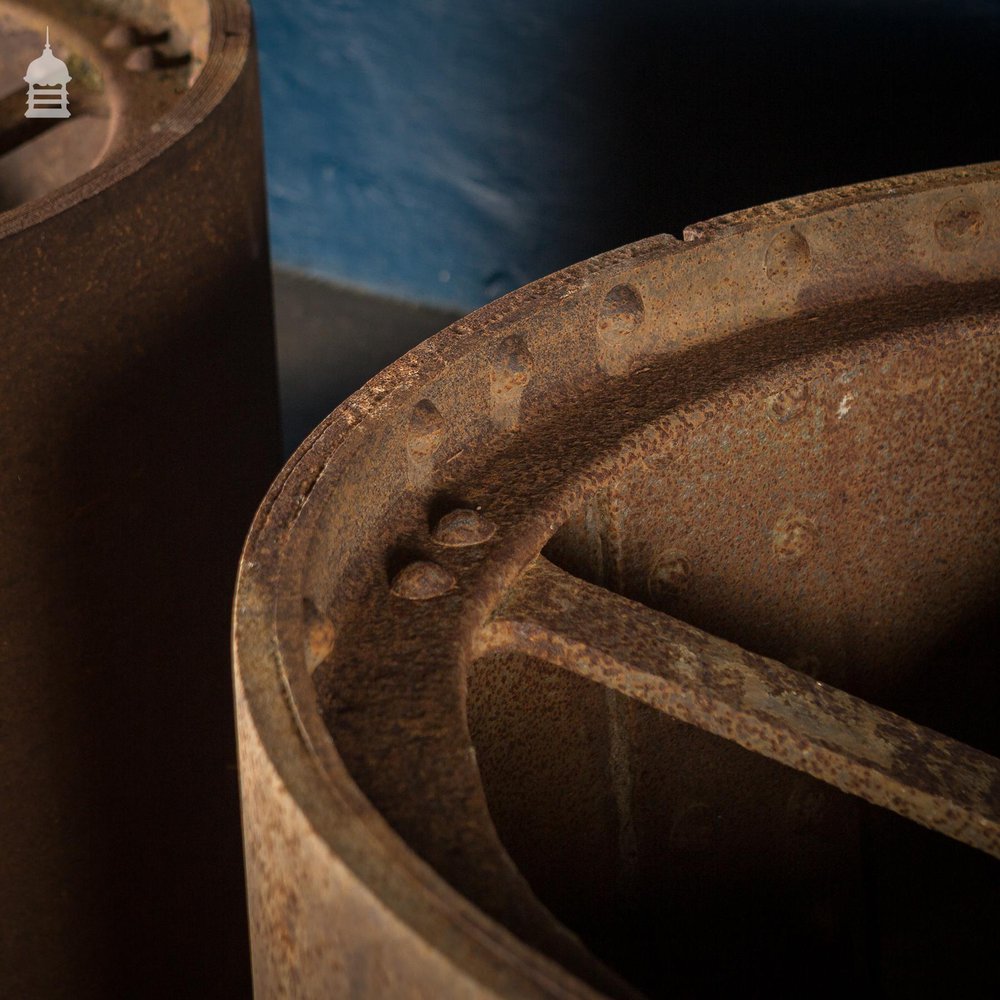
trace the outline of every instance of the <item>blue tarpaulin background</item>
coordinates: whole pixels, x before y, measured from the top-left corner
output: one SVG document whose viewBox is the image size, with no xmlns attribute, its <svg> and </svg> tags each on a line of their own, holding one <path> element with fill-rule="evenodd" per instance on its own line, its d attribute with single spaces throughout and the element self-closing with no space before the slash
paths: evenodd
<svg viewBox="0 0 1000 1000">
<path fill-rule="evenodd" d="M 383 294 L 466 310 L 536 277 L 622 243 L 755 203 L 852 181 L 1000 157 L 996 111 L 1000 80 L 1000 2 L 988 0 L 616 0 L 255 0 L 262 70 L 273 247 L 276 261 Z"/>
</svg>

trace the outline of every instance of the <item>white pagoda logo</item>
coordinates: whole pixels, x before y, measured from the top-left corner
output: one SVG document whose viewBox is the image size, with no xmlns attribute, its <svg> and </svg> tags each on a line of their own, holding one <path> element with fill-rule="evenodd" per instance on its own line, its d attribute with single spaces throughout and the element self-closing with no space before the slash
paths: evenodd
<svg viewBox="0 0 1000 1000">
<path fill-rule="evenodd" d="M 49 44 L 49 31 L 47 26 L 45 47 L 41 56 L 29 64 L 24 80 L 28 83 L 27 102 L 28 108 L 25 114 L 27 118 L 69 118 L 67 84 L 71 79 L 66 64 L 54 55 Z"/>
</svg>

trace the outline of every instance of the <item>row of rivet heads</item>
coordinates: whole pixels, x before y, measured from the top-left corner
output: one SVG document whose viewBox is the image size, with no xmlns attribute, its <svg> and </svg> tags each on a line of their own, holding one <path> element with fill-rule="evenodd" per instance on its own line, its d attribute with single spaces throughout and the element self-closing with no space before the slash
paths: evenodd
<svg viewBox="0 0 1000 1000">
<path fill-rule="evenodd" d="M 600 365 L 610 374 L 626 374 L 630 368 L 630 352 L 622 347 L 643 324 L 646 314 L 643 295 L 634 283 L 618 283 L 607 292 L 598 311 L 596 335 Z M 521 396 L 532 377 L 534 360 L 525 335 L 513 334 L 502 340 L 490 366 L 490 414 L 493 425 L 502 430 L 516 429 L 521 421 Z M 433 480 L 433 462 L 445 436 L 446 422 L 434 403 L 425 397 L 411 411 L 407 439 L 408 482 L 414 487 L 425 487 Z M 935 214 L 932 230 L 935 244 L 947 254 L 972 250 L 980 243 L 986 229 L 980 200 L 969 194 L 948 198 Z M 779 286 L 801 282 L 810 270 L 813 252 L 801 228 L 793 224 L 779 230 L 768 239 L 760 267 L 767 281 Z M 407 600 L 431 599 L 449 592 L 457 583 L 451 571 L 427 559 L 406 566 L 392 581 L 391 593 Z M 431 539 L 444 546 L 477 545 L 491 538 L 496 528 L 476 511 L 461 508 L 444 517 L 432 533 Z M 788 557 L 799 550 L 810 526 L 795 523 L 779 534 L 787 543 L 778 554 Z M 670 560 L 665 575 L 675 587 L 682 560 Z M 322 637 L 318 647 L 327 646 Z M 318 628 L 325 635 L 325 624 Z"/>
<path fill-rule="evenodd" d="M 605 294 L 593 322 L 599 365 L 610 374 L 628 374 L 636 354 L 641 352 L 639 332 L 646 326 L 655 326 L 658 339 L 663 342 L 663 329 L 677 341 L 704 332 L 705 311 L 678 321 L 678 329 L 671 330 L 670 316 L 658 315 L 656 323 L 647 324 L 646 297 L 636 283 L 617 283 Z M 533 375 L 534 357 L 524 334 L 511 334 L 500 343 L 489 367 L 490 417 L 493 425 L 500 430 L 516 429 L 521 421 L 521 398 Z M 758 265 L 765 284 L 795 290 L 807 277 L 813 265 L 813 249 L 801 226 L 792 224 L 769 236 Z M 981 242 L 986 229 L 981 201 L 971 193 L 948 198 L 936 211 L 931 229 L 936 247 L 950 255 L 971 251 Z M 418 402 L 411 413 L 407 442 L 409 485 L 423 487 L 431 481 L 434 454 L 439 450 L 447 427 L 434 402 L 426 398 Z M 751 307 L 738 303 L 730 307 L 737 325 L 772 316 L 775 310 L 764 303 L 760 317 L 753 317 Z M 688 268 L 696 279 L 703 271 L 706 261 L 695 262 L 681 254 L 672 262 L 671 273 Z M 777 295 L 778 312 L 787 312 L 791 303 Z M 686 312 L 693 312 L 695 295 L 686 302 Z M 713 306 L 717 320 L 725 306 Z"/>
<path fill-rule="evenodd" d="M 609 375 L 627 375 L 639 359 L 690 342 L 726 335 L 754 324 L 792 316 L 804 303 L 833 305 L 839 300 L 877 295 L 904 274 L 909 281 L 917 271 L 939 280 L 970 280 L 997 276 L 997 255 L 976 255 L 986 238 L 996 239 L 986 222 L 995 216 L 999 197 L 993 186 L 984 185 L 982 191 L 955 195 L 953 190 L 925 193 L 921 197 L 845 208 L 782 225 L 776 232 L 735 236 L 751 241 L 745 252 L 727 239 L 708 241 L 673 259 L 664 283 L 652 277 L 648 295 L 636 284 L 619 284 L 607 291 L 595 323 L 599 364 Z"/>
</svg>

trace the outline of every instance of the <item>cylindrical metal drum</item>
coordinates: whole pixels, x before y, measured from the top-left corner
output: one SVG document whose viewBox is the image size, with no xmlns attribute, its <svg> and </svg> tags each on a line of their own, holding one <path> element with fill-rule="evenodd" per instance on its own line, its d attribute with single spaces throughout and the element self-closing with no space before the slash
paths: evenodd
<svg viewBox="0 0 1000 1000">
<path fill-rule="evenodd" d="M 6 997 L 240 996 L 250 988 L 227 650 L 231 583 L 246 522 L 278 463 L 277 411 L 258 90 L 249 6 L 242 0 L 0 0 L 0 809 L 0 994 Z M 52 57 L 67 67 L 69 118 L 26 119 L 25 69 L 43 53 L 48 28 Z"/>
<path fill-rule="evenodd" d="M 996 986 L 1000 783 L 995 656 L 1000 575 L 1000 167 L 985 165 L 869 183 L 767 205 L 622 248 L 536 282 L 459 321 L 394 364 L 331 414 L 290 460 L 258 513 L 243 555 L 235 610 L 235 673 L 255 984 L 260 997 L 528 997 L 935 994 Z"/>
</svg>

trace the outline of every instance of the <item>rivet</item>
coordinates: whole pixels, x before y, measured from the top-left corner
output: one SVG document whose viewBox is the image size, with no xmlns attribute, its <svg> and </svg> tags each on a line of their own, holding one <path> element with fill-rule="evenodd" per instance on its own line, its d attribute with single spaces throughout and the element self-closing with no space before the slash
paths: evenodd
<svg viewBox="0 0 1000 1000">
<path fill-rule="evenodd" d="M 307 669 L 310 674 L 325 660 L 333 649 L 335 637 L 335 629 L 330 619 L 318 609 L 312 601 L 306 598 L 303 602 L 305 629 L 305 660 Z"/>
<path fill-rule="evenodd" d="M 603 340 L 615 341 L 632 333 L 641 323 L 644 317 L 644 306 L 640 295 L 632 285 L 620 284 L 610 290 L 603 301 L 598 322 L 598 331 Z"/>
<path fill-rule="evenodd" d="M 441 565 L 428 561 L 417 561 L 407 566 L 398 573 L 392 581 L 391 592 L 396 597 L 415 601 L 432 599 L 441 596 L 454 588 L 456 584 L 455 576 Z"/>
<path fill-rule="evenodd" d="M 804 275 L 810 265 L 810 251 L 808 242 L 803 235 L 793 228 L 780 231 L 773 237 L 766 251 L 764 265 L 767 276 L 772 282 L 783 282 Z"/>
<path fill-rule="evenodd" d="M 644 320 L 645 311 L 641 295 L 632 285 L 620 284 L 610 290 L 603 300 L 597 322 L 597 335 L 602 344 L 600 359 L 601 366 L 610 374 L 624 374 L 628 372 L 632 350 L 628 342 Z"/>
<path fill-rule="evenodd" d="M 410 484 L 414 486 L 423 486 L 430 482 L 433 456 L 441 446 L 445 432 L 445 422 L 435 405 L 428 399 L 422 399 L 414 407 L 411 413 L 406 442 L 408 461 L 408 476 Z"/>
<path fill-rule="evenodd" d="M 137 34 L 134 29 L 126 25 L 120 24 L 111 28 L 106 34 L 102 40 L 102 46 L 108 49 L 120 49 L 130 47 L 134 45 L 137 39 Z"/>
<path fill-rule="evenodd" d="M 523 391 L 532 378 L 534 360 L 524 337 L 520 335 L 511 335 L 501 342 L 490 368 L 490 397 L 491 419 L 499 428 L 507 430 L 516 428 L 520 421 L 520 407 Z"/>
<path fill-rule="evenodd" d="M 431 536 L 433 541 L 440 545 L 448 547 L 463 547 L 481 544 L 490 539 L 496 532 L 496 526 L 476 511 L 462 508 L 454 510 L 442 517 L 434 529 Z"/>
<path fill-rule="evenodd" d="M 411 414 L 407 444 L 409 453 L 417 458 L 428 458 L 440 447 L 444 431 L 444 420 L 435 405 L 429 399 L 422 399 L 415 405 Z"/>
<path fill-rule="evenodd" d="M 647 586 L 651 599 L 663 601 L 676 597 L 688 589 L 691 570 L 689 561 L 684 554 L 678 551 L 669 551 L 662 554 L 656 561 L 650 570 L 647 579 Z"/>
<path fill-rule="evenodd" d="M 776 423 L 783 424 L 800 416 L 805 412 L 809 397 L 809 390 L 807 384 L 800 384 L 768 397 L 766 404 L 766 411 L 769 418 Z"/>
<path fill-rule="evenodd" d="M 776 522 L 772 534 L 772 547 L 777 558 L 783 561 L 795 561 L 807 554 L 814 545 L 818 532 L 817 526 L 813 520 L 800 512 L 790 511 L 780 516 Z"/>
<path fill-rule="evenodd" d="M 972 247 L 981 239 L 984 228 L 982 213 L 976 200 L 967 196 L 959 196 L 947 202 L 940 210 L 934 223 L 935 239 L 944 250 L 953 251 Z"/>
<path fill-rule="evenodd" d="M 128 55 L 124 62 L 124 67 L 129 70 L 135 72 L 147 72 L 153 69 L 156 61 L 155 53 L 151 47 L 145 46 L 136 49 Z"/>
</svg>

